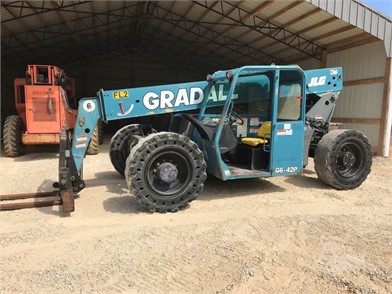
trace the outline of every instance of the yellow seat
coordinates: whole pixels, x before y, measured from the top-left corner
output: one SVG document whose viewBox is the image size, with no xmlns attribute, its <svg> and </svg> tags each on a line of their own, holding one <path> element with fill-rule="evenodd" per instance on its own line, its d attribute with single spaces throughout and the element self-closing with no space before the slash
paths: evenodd
<svg viewBox="0 0 392 294">
<path fill-rule="evenodd" d="M 266 139 L 270 139 L 271 135 L 271 121 L 265 121 L 261 126 L 258 131 L 257 134 L 258 138 L 247 137 L 241 139 L 241 143 L 254 147 L 260 144 L 268 143 L 268 140 Z"/>
</svg>

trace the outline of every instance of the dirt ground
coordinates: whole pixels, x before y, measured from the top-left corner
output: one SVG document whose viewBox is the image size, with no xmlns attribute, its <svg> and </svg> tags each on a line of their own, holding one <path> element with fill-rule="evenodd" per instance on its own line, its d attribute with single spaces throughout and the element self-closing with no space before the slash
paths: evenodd
<svg viewBox="0 0 392 294">
<path fill-rule="evenodd" d="M 127 190 L 123 178 L 112 168 L 108 155 L 108 146 L 104 145 L 100 155 L 86 157 L 84 168 L 84 176 L 87 186 L 76 201 L 76 211 L 69 216 L 59 211 L 59 207 L 0 212 L 0 293 L 61 293 L 78 292 L 119 293 L 348 293 L 392 293 L 392 159 L 374 158 L 372 171 L 367 181 L 354 191 L 337 191 L 318 181 L 311 162 L 303 176 L 222 182 L 210 176 L 207 180 L 204 192 L 186 209 L 177 213 L 152 214 L 142 210 Z M 57 147 L 30 150 L 29 154 L 19 158 L 0 158 L 1 194 L 18 192 L 51 191 L 51 183 L 56 180 L 58 160 Z"/>
</svg>

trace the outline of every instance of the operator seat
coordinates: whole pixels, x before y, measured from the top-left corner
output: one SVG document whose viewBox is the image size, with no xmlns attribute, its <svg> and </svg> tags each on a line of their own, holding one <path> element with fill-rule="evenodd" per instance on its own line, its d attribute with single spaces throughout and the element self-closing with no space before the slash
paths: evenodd
<svg viewBox="0 0 392 294">
<path fill-rule="evenodd" d="M 255 147 L 260 144 L 268 143 L 268 139 L 272 138 L 271 137 L 271 121 L 264 121 L 262 125 L 260 127 L 257 133 L 258 138 L 248 137 L 243 138 L 241 139 L 241 143 L 249 146 Z"/>
</svg>

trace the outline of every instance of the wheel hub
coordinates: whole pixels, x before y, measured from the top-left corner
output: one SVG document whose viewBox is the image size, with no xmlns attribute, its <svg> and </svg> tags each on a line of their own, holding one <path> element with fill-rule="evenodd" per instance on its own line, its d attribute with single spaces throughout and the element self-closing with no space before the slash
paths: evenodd
<svg viewBox="0 0 392 294">
<path fill-rule="evenodd" d="M 164 162 L 157 168 L 157 172 L 156 174 L 159 180 L 163 181 L 163 182 L 168 184 L 171 183 L 176 180 L 178 175 L 178 171 L 177 167 L 173 164 L 169 162 Z"/>
<path fill-rule="evenodd" d="M 343 157 L 343 163 L 345 167 L 349 168 L 353 167 L 356 161 L 355 155 L 351 152 L 345 152 L 344 156 Z"/>
</svg>

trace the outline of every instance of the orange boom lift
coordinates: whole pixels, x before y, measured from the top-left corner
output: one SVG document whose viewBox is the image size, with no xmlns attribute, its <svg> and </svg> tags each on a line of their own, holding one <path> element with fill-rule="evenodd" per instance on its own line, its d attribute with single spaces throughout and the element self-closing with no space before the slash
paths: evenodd
<svg viewBox="0 0 392 294">
<path fill-rule="evenodd" d="M 45 144 L 59 144 L 60 140 L 60 130 L 65 127 L 66 128 L 74 129 L 77 113 L 77 103 L 75 95 L 75 83 L 73 79 L 65 75 L 64 71 L 57 66 L 49 65 L 28 65 L 24 78 L 16 78 L 14 82 L 15 104 L 18 115 L 11 115 L 6 118 L 3 131 L 4 152 L 6 156 L 13 157 L 23 155 L 26 151 L 26 145 Z M 89 154 L 94 154 L 98 153 L 99 144 L 96 142 L 91 142 L 89 150 Z"/>
</svg>

